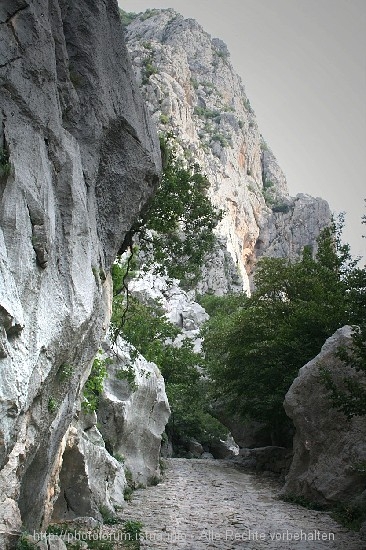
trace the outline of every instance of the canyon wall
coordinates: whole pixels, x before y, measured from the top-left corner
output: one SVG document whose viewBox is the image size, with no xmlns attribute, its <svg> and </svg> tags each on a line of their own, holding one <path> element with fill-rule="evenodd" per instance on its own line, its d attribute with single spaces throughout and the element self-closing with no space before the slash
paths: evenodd
<svg viewBox="0 0 366 550">
<path fill-rule="evenodd" d="M 66 433 L 78 405 L 80 391 L 89 373 L 91 364 L 109 323 L 111 283 L 109 269 L 128 231 L 157 185 L 160 172 L 160 154 L 156 132 L 149 120 L 132 72 L 125 45 L 116 1 L 97 2 L 60 0 L 31 2 L 24 0 L 2 0 L 0 9 L 0 223 L 0 547 L 10 544 L 8 535 L 23 529 L 36 529 L 47 523 L 52 509 Z"/>
<path fill-rule="evenodd" d="M 306 244 L 313 247 L 320 230 L 330 222 L 330 210 L 326 201 L 301 194 L 294 198 L 289 196 L 286 179 L 271 150 L 262 137 L 253 111 L 241 80 L 230 63 L 230 55 L 226 45 L 220 39 L 212 38 L 194 19 L 186 19 L 172 9 L 154 10 L 137 15 L 130 14 L 126 37 L 136 76 L 150 112 L 162 133 L 171 132 L 180 144 L 180 154 L 185 157 L 187 164 L 199 164 L 211 182 L 210 195 L 213 204 L 225 213 L 217 229 L 221 253 L 217 250 L 204 270 L 205 282 L 200 285 L 199 292 L 212 291 L 219 294 L 238 287 L 236 277 L 240 274 L 243 288 L 249 290 L 256 260 L 262 256 L 298 258 Z"/>
</svg>

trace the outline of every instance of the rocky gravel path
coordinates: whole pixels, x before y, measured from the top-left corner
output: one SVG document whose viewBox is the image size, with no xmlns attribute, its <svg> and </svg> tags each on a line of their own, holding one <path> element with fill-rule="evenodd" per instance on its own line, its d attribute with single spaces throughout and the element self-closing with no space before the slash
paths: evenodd
<svg viewBox="0 0 366 550">
<path fill-rule="evenodd" d="M 216 460 L 203 460 L 169 459 L 163 481 L 158 486 L 137 490 L 133 495 L 132 501 L 123 512 L 123 519 L 138 520 L 144 523 L 144 539 L 141 544 L 141 548 L 148 549 L 170 550 L 175 548 L 189 550 L 217 549 L 274 550 L 321 550 L 326 549 L 349 550 L 366 550 L 366 542 L 360 540 L 358 535 L 343 528 L 331 519 L 327 513 L 308 510 L 296 505 L 283 502 L 276 498 L 280 487 L 271 480 L 241 471 L 229 462 Z"/>
</svg>

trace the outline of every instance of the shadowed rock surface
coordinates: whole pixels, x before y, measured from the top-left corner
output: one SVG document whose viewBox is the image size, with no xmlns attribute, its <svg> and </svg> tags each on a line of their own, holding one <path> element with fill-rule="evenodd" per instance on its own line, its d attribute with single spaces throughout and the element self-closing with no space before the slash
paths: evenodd
<svg viewBox="0 0 366 550">
<path fill-rule="evenodd" d="M 157 184 L 160 168 L 159 149 L 155 132 L 149 122 L 129 63 L 115 0 L 97 2 L 60 0 L 31 2 L 24 0 L 2 0 L 0 8 L 0 106 L 0 144 L 2 163 L 0 181 L 0 416 L 0 547 L 5 548 L 7 543 L 2 533 L 37 528 L 46 523 L 51 513 L 66 431 L 70 424 L 82 385 L 88 375 L 93 357 L 107 328 L 110 314 L 110 266 L 125 236 Z"/>
<path fill-rule="evenodd" d="M 354 417 L 348 421 L 344 414 L 332 408 L 325 389 L 320 380 L 319 368 L 328 368 L 336 384 L 341 386 L 344 376 L 350 376 L 362 382 L 362 376 L 353 369 L 346 367 L 336 354 L 340 346 L 351 346 L 351 341 L 352 328 L 347 326 L 338 330 L 327 340 L 318 356 L 300 369 L 299 376 L 295 379 L 286 396 L 285 407 L 287 413 L 293 421 L 296 429 L 294 440 L 294 458 L 284 488 L 284 493 L 304 497 L 310 501 L 325 504 L 340 502 L 348 502 L 357 498 L 365 500 L 366 494 L 365 474 L 360 466 L 366 462 L 366 426 L 364 417 Z"/>
</svg>

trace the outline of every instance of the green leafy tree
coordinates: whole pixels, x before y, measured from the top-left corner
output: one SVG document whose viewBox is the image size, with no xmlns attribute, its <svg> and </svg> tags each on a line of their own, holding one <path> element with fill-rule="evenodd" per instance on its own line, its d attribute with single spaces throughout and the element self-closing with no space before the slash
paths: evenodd
<svg viewBox="0 0 366 550">
<path fill-rule="evenodd" d="M 183 160 L 179 159 L 175 151 L 176 146 L 173 138 L 168 135 L 161 138 L 161 147 L 163 162 L 163 173 L 160 185 L 143 218 L 132 229 L 132 233 L 138 234 L 141 251 L 145 253 L 145 259 L 150 256 L 148 267 L 153 268 L 157 273 L 166 274 L 170 277 L 180 279 L 182 287 L 192 287 L 199 278 L 202 265 L 206 254 L 213 250 L 215 239 L 213 231 L 223 214 L 213 207 L 208 195 L 209 181 L 201 172 L 199 165 L 186 166 Z"/>
<path fill-rule="evenodd" d="M 322 378 L 326 388 L 329 392 L 329 396 L 332 406 L 342 412 L 350 419 L 354 416 L 362 416 L 366 415 L 366 266 L 360 268 L 355 266 L 348 275 L 347 281 L 348 283 L 348 315 L 350 320 L 350 324 L 354 325 L 352 337 L 352 344 L 351 348 L 340 348 L 338 354 L 339 358 L 349 367 L 358 373 L 357 378 L 348 376 L 344 376 L 342 383 L 336 383 L 333 378 L 329 370 L 322 369 Z M 362 223 L 366 225 L 366 216 L 362 216 Z"/>
<path fill-rule="evenodd" d="M 224 395 L 230 409 L 263 422 L 271 429 L 273 441 L 277 443 L 287 443 L 284 438 L 289 422 L 283 408 L 284 396 L 301 367 L 318 353 L 325 340 L 339 327 L 350 321 L 349 286 L 348 278 L 355 268 L 347 246 L 342 245 L 339 238 L 340 229 L 334 224 L 323 231 L 318 241 L 318 249 L 315 259 L 310 249 L 306 247 L 300 261 L 293 263 L 283 259 L 268 258 L 260 260 L 255 279 L 256 289 L 252 296 L 243 301 L 239 308 L 235 308 L 224 318 L 221 313 L 212 316 L 204 328 L 205 348 L 208 370 L 217 387 L 217 396 Z M 226 297 L 221 300 L 226 308 L 231 306 Z"/>
<path fill-rule="evenodd" d="M 222 437 L 227 433 L 224 427 L 215 419 L 211 415 L 208 407 L 207 392 L 208 381 L 203 379 L 198 370 L 203 368 L 204 359 L 202 354 L 194 352 L 192 343 L 186 338 L 178 348 L 173 342 L 181 330 L 167 320 L 164 312 L 157 302 L 144 304 L 132 296 L 123 327 L 123 337 L 133 345 L 147 360 L 155 363 L 159 368 L 164 378 L 168 398 L 171 408 L 171 415 L 166 430 L 176 449 L 189 437 L 196 437 L 202 442 L 207 442 L 214 437 Z M 113 307 L 113 320 L 119 327 L 118 311 Z"/>
</svg>

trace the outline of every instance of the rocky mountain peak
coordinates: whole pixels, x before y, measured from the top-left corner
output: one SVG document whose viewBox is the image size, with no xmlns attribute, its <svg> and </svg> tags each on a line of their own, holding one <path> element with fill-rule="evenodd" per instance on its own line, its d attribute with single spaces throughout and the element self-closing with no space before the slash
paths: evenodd
<svg viewBox="0 0 366 550">
<path fill-rule="evenodd" d="M 181 154 L 190 163 L 198 162 L 211 181 L 210 196 L 213 204 L 224 211 L 224 216 L 217 229 L 217 233 L 230 255 L 233 266 L 242 276 L 244 289 L 249 289 L 254 266 L 259 255 L 288 255 L 298 257 L 305 245 L 314 244 L 321 228 L 330 222 L 330 212 L 327 203 L 321 199 L 307 198 L 307 207 L 301 214 L 303 222 L 297 218 L 299 199 L 292 199 L 289 195 L 286 178 L 273 153 L 261 135 L 256 118 L 241 79 L 234 70 L 226 44 L 218 38 L 212 38 L 194 19 L 186 19 L 172 9 L 164 10 L 150 10 L 133 18 L 126 30 L 126 37 L 136 76 L 152 116 L 161 132 L 173 131 L 181 147 Z M 205 290 L 222 291 L 207 284 Z"/>
</svg>

